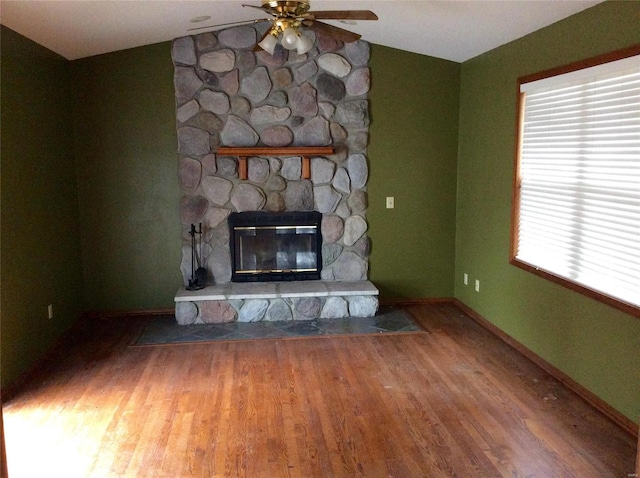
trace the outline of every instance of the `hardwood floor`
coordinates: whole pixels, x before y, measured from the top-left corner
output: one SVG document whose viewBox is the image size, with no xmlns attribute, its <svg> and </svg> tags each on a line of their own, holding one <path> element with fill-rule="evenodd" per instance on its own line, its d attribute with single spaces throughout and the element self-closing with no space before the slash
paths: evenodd
<svg viewBox="0 0 640 478">
<path fill-rule="evenodd" d="M 280 339 L 169 346 L 128 347 L 144 319 L 113 319 L 93 322 L 79 333 L 78 345 L 66 350 L 66 356 L 3 405 L 9 477 L 188 477 L 192 476 L 271 477 L 617 477 L 629 477 L 635 470 L 636 440 L 526 359 L 494 337 L 450 303 L 406 307 L 425 330 L 412 334 Z"/>
</svg>

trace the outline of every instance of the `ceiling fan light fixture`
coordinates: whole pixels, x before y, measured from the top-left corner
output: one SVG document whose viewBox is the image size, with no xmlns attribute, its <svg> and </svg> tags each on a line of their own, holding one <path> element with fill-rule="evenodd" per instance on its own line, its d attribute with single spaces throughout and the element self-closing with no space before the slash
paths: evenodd
<svg viewBox="0 0 640 478">
<path fill-rule="evenodd" d="M 299 35 L 297 40 L 296 49 L 298 54 L 301 55 L 308 52 L 313 46 L 313 42 L 308 38 L 303 35 Z"/>
<path fill-rule="evenodd" d="M 258 43 L 259 46 L 273 56 L 275 48 L 277 44 L 277 32 L 273 30 L 267 34 L 263 40 Z"/>
<path fill-rule="evenodd" d="M 298 34 L 294 28 L 286 27 L 283 32 L 281 41 L 282 45 L 285 49 L 291 50 L 296 48 L 299 38 Z"/>
</svg>

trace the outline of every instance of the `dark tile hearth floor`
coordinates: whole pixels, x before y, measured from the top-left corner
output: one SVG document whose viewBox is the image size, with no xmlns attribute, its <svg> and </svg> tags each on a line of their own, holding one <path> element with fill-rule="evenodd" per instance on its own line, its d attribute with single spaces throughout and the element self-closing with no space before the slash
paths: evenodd
<svg viewBox="0 0 640 478">
<path fill-rule="evenodd" d="M 244 340 L 270 338 L 302 337 L 336 335 L 414 332 L 422 330 L 411 318 L 400 309 L 392 307 L 381 307 L 377 315 L 369 318 L 319 319 L 304 321 L 283 321 L 273 322 L 265 321 L 249 323 L 234 322 L 225 324 L 197 324 L 184 326 L 178 325 L 173 316 L 158 316 L 151 319 L 145 326 L 141 334 L 133 345 L 139 346 L 150 345 L 187 343 L 226 340 Z"/>
</svg>

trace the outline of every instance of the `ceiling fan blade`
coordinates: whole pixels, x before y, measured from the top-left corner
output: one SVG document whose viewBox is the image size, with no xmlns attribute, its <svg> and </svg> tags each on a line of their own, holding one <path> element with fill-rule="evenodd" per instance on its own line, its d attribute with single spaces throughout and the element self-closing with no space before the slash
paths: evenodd
<svg viewBox="0 0 640 478">
<path fill-rule="evenodd" d="M 255 19 L 253 20 L 249 20 L 233 22 L 211 25 L 204 26 L 191 28 L 186 31 L 193 31 L 207 29 L 215 29 L 221 27 L 234 25 L 249 24 L 254 24 L 263 22 L 268 21 L 273 21 L 270 19 Z"/>
<path fill-rule="evenodd" d="M 307 14 L 318 20 L 326 20 L 330 19 L 335 20 L 378 20 L 378 16 L 374 12 L 367 10 L 337 10 L 333 11 L 318 11 L 308 12 Z"/>
<path fill-rule="evenodd" d="M 246 7 L 253 8 L 260 10 L 265 13 L 272 15 L 272 14 L 269 9 L 262 7 L 263 6 L 258 6 L 246 4 L 242 4 L 242 7 Z"/>
<path fill-rule="evenodd" d="M 361 35 L 350 31 L 327 24 L 322 22 L 314 21 L 308 25 L 307 24 L 308 28 L 322 35 L 329 36 L 347 43 L 355 42 L 361 38 Z"/>
</svg>

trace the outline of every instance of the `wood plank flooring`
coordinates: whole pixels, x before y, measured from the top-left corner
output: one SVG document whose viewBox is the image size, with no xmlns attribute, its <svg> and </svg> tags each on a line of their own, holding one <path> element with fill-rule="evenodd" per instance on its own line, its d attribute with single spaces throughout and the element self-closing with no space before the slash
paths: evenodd
<svg viewBox="0 0 640 478">
<path fill-rule="evenodd" d="M 120 318 L 94 322 L 78 333 L 80 339 L 57 363 L 4 404 L 4 421 L 9 477 L 334 477 L 629 477 L 635 470 L 636 440 L 526 359 L 491 335 L 452 304 L 407 306 L 425 332 L 397 335 L 355 336 L 227 342 L 175 346 L 127 347 L 145 319 Z"/>
</svg>

